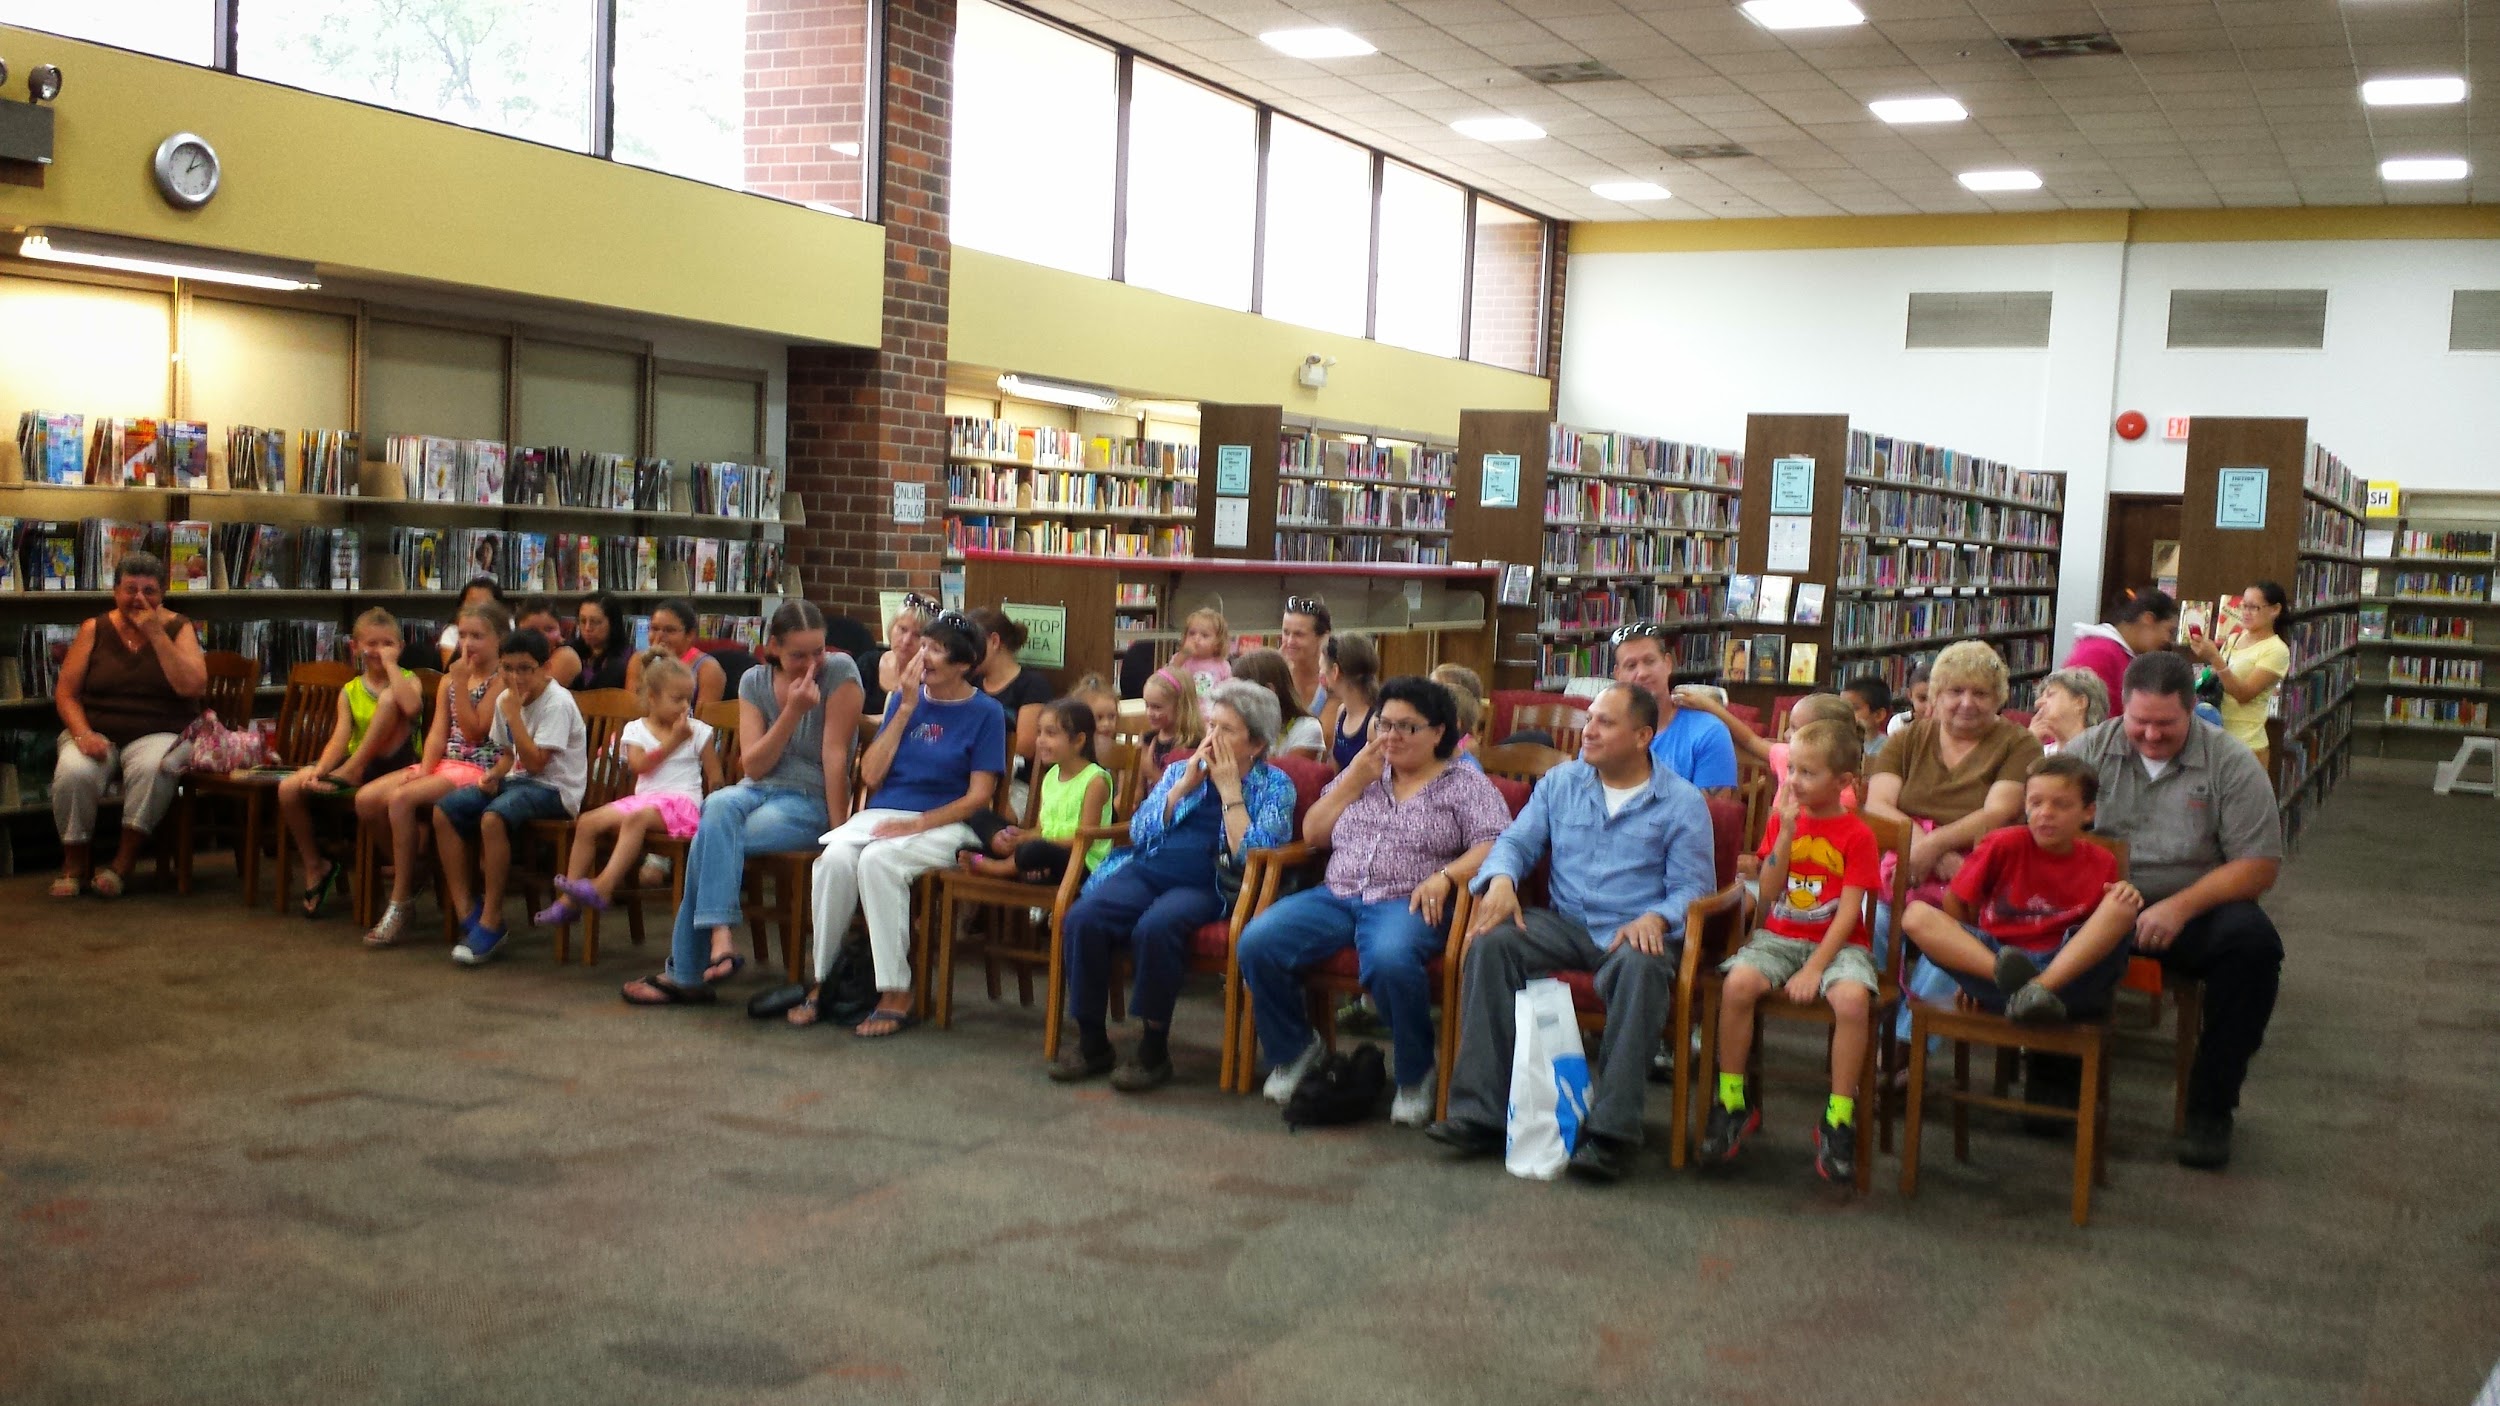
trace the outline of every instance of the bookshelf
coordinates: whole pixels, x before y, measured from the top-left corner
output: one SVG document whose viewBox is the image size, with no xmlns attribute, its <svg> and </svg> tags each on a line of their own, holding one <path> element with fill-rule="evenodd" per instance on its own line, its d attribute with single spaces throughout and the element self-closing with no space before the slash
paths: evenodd
<svg viewBox="0 0 2500 1406">
<path fill-rule="evenodd" d="M 2365 520 L 2360 575 L 2359 638 L 2353 726 L 2371 740 L 2375 755 L 2412 760 L 2444 760 L 2460 737 L 2500 735 L 2500 577 L 2500 493 L 2434 492 L 2404 493 L 2400 518 Z"/>
<path fill-rule="evenodd" d="M 1390 433 L 1285 421 L 1279 427 L 1272 556 L 1277 561 L 1449 565 L 1452 552 L 1451 516 L 1457 448 Z"/>
<path fill-rule="evenodd" d="M 2270 760 L 2287 835 L 2297 833 L 2330 793 L 2350 762 L 2358 678 L 2365 483 L 2332 452 L 2310 440 L 2305 418 L 2197 417 L 2191 421 L 2181 522 L 2180 599 L 2209 608 L 2260 580 L 2275 580 L 2289 591 L 2293 617 L 2282 632 L 2291 652 L 2291 670 L 2278 690 L 2268 730 Z"/>
<path fill-rule="evenodd" d="M 2063 474 L 2021 470 L 1984 458 L 1855 427 L 1842 415 L 1759 414 L 1749 417 L 1745 454 L 1749 490 L 1743 495 L 1722 684 L 1742 700 L 1768 709 L 1774 698 L 1873 674 L 1903 693 L 1913 670 L 1959 639 L 1983 639 L 2006 658 L 2013 682 L 2007 707 L 2027 707 L 2053 663 L 2055 578 L 2065 510 Z M 1806 512 L 1775 514 L 1771 509 L 1784 488 Z M 1787 535 L 1787 551 L 1773 559 L 1774 533 Z M 1780 461 L 1806 461 L 1806 469 L 1783 468 Z"/>
</svg>

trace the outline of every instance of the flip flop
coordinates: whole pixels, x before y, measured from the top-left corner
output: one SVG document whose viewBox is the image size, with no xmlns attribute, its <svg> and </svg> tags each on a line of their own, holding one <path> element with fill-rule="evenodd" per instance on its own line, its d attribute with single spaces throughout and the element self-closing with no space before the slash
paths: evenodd
<svg viewBox="0 0 2500 1406">
<path fill-rule="evenodd" d="M 113 900 L 123 895 L 125 878 L 116 870 L 107 867 L 96 871 L 91 881 L 91 891 L 99 897 Z"/>
<path fill-rule="evenodd" d="M 731 979 L 743 971 L 747 964 L 747 957 L 735 952 L 711 959 L 705 968 L 705 981 L 707 985 Z M 720 968 L 723 963 L 728 963 L 727 969 L 715 975 L 715 969 Z"/>
<path fill-rule="evenodd" d="M 870 1039 L 883 1039 L 897 1035 L 917 1024 L 917 1017 L 907 1010 L 901 1011 L 877 1010 L 867 1017 L 852 1032 L 855 1038 Z M 871 1031 L 872 1026 L 884 1026 L 888 1028 Z"/>
<path fill-rule="evenodd" d="M 645 1006 L 710 1004 L 718 999 L 708 986 L 690 988 L 680 986 L 668 980 L 664 971 L 621 988 L 623 999 L 630 1004 Z M 635 995 L 635 989 L 638 985 L 660 993 L 656 998 Z"/>
<path fill-rule="evenodd" d="M 319 918 L 328 898 L 340 875 L 343 864 L 333 861 L 328 870 L 317 884 L 309 885 L 302 890 L 299 900 L 299 912 L 305 919 L 314 920 Z"/>
<path fill-rule="evenodd" d="M 48 891 L 51 897 L 57 899 L 65 899 L 77 897 L 84 891 L 84 881 L 75 875 L 63 874 L 55 878 Z"/>
</svg>

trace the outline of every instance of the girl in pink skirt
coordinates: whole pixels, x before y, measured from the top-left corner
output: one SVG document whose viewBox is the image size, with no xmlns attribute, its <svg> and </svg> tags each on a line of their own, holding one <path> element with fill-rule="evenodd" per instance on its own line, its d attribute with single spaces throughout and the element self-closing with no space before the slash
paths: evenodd
<svg viewBox="0 0 2500 1406">
<path fill-rule="evenodd" d="M 639 865 L 647 836 L 656 832 L 683 839 L 695 834 L 704 794 L 722 783 L 720 760 L 709 744 L 715 729 L 691 715 L 697 680 L 686 664 L 660 650 L 651 650 L 635 661 L 647 715 L 626 725 L 620 738 L 627 766 L 637 779 L 634 792 L 578 818 L 566 875 L 554 879 L 560 895 L 533 919 L 541 927 L 558 927 L 573 920 L 584 908 L 606 911 L 617 887 Z M 613 841 L 607 865 L 590 878 L 601 843 Z"/>
</svg>

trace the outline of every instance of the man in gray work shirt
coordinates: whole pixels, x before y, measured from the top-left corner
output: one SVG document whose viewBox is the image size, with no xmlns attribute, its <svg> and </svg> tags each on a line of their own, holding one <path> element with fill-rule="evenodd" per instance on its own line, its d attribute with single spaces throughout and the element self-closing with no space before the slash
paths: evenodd
<svg viewBox="0 0 2500 1406">
<path fill-rule="evenodd" d="M 2276 999 L 2283 951 L 2279 934 L 2257 900 L 2273 885 L 2284 853 L 2277 801 L 2264 768 L 2245 746 L 2195 716 L 2195 679 L 2189 663 L 2173 653 L 2139 654 L 2123 673 L 2121 714 L 2083 732 L 2061 750 L 2093 764 L 2101 782 L 2094 830 L 2128 842 L 2131 880 L 2147 901 L 2137 920 L 2134 951 L 2160 960 L 2166 972 L 2194 978 L 2203 985 L 2203 1029 L 2189 1082 L 2186 1132 L 2176 1155 L 2184 1166 L 2217 1170 L 2230 1160 L 2233 1113 L 2250 1060 L 2262 1043 Z"/>
</svg>

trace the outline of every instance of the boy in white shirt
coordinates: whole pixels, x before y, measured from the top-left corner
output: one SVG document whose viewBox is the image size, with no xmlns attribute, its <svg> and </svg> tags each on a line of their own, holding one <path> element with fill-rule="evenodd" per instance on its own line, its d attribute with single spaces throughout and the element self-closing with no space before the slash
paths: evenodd
<svg viewBox="0 0 2500 1406">
<path fill-rule="evenodd" d="M 519 629 L 504 636 L 497 654 L 504 687 L 497 703 L 490 736 L 501 755 L 478 783 L 452 791 L 436 804 L 433 819 L 438 854 L 456 911 L 462 915 L 462 937 L 451 953 L 456 962 L 474 967 L 494 957 L 506 935 L 501 916 L 511 859 L 513 833 L 536 819 L 568 819 L 577 814 L 587 781 L 586 727 L 570 691 L 554 686 L 546 665 L 551 649 L 543 634 Z M 470 894 L 470 842 L 475 841 L 481 883 L 474 903 Z"/>
</svg>

